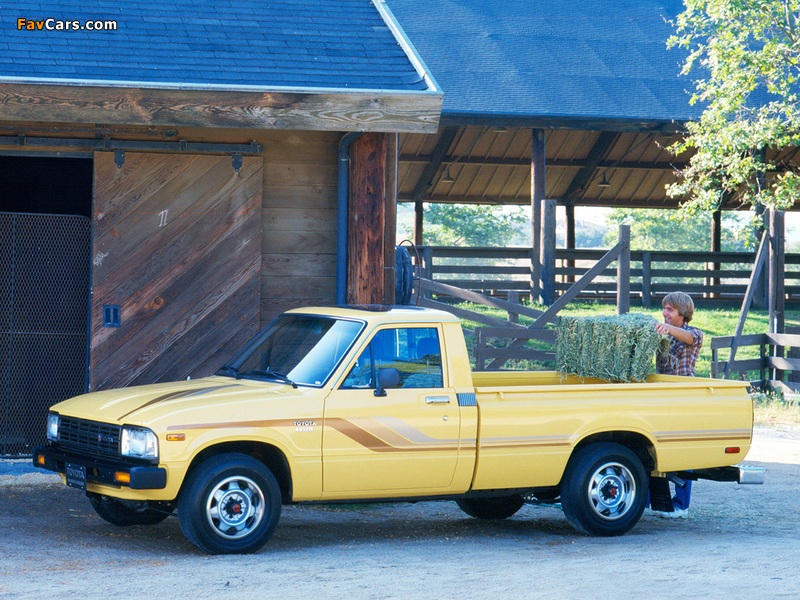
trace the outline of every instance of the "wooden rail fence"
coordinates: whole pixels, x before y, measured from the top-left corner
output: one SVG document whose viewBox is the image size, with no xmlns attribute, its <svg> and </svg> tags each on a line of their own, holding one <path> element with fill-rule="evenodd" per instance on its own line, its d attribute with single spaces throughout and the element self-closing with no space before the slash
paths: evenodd
<svg viewBox="0 0 800 600">
<path fill-rule="evenodd" d="M 719 357 L 719 350 L 732 347 L 735 336 L 716 337 L 711 340 L 712 361 L 711 368 L 711 377 L 718 378 L 727 372 L 728 378 L 749 379 L 754 387 L 771 389 L 794 393 L 800 392 L 800 335 L 793 334 L 766 333 L 740 336 L 737 341 L 737 347 L 759 347 L 759 356 L 755 358 L 734 359 L 731 363 Z M 752 379 L 748 375 L 751 371 L 759 374 L 759 379 Z"/>
<path fill-rule="evenodd" d="M 630 251 L 630 299 L 639 301 L 646 307 L 657 304 L 666 293 L 679 289 L 688 293 L 698 302 L 716 299 L 741 300 L 745 294 L 756 254 L 748 252 L 723 252 Z M 475 247 L 465 248 L 434 246 L 419 248 L 422 259 L 422 276 L 437 282 L 490 295 L 529 294 L 533 288 L 531 279 L 533 264 L 530 248 L 497 248 Z M 556 254 L 556 291 L 559 296 L 570 288 L 573 282 L 585 274 L 608 251 L 600 249 L 557 249 Z M 606 268 L 577 297 L 581 299 L 611 298 L 617 293 L 616 268 Z M 784 280 L 786 300 L 800 302 L 800 254 L 785 254 Z"/>
</svg>

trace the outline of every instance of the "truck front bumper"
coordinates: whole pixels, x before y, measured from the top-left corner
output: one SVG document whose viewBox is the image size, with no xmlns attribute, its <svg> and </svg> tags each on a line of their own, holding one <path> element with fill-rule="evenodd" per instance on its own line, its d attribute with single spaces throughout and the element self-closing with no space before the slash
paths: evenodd
<svg viewBox="0 0 800 600">
<path fill-rule="evenodd" d="M 165 468 L 154 466 L 119 463 L 66 453 L 50 446 L 35 448 L 33 456 L 33 466 L 58 473 L 65 477 L 68 486 L 85 489 L 86 484 L 93 484 L 118 487 L 126 487 L 139 490 L 150 489 L 165 489 L 167 480 L 167 473 Z"/>
</svg>

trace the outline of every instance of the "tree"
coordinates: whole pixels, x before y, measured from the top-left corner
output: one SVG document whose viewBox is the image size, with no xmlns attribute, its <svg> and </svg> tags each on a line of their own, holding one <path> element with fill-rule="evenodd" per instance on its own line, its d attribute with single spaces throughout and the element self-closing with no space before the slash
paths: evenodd
<svg viewBox="0 0 800 600">
<path fill-rule="evenodd" d="M 685 219 L 678 211 L 653 209 L 613 209 L 606 217 L 607 224 L 611 227 L 604 238 L 604 243 L 608 248 L 617 242 L 619 224 L 626 224 L 630 226 L 631 236 L 631 249 L 636 250 L 683 251 L 695 251 L 710 250 L 711 212 L 702 212 L 689 219 Z M 722 221 L 722 246 L 724 251 L 744 251 L 747 241 L 747 216 L 742 214 L 724 213 Z"/>
<path fill-rule="evenodd" d="M 689 165 L 681 172 L 681 180 L 667 188 L 671 196 L 687 198 L 683 208 L 692 212 L 717 208 L 724 197 L 736 194 L 741 202 L 781 209 L 790 208 L 800 197 L 800 176 L 795 165 L 786 164 L 778 159 L 766 160 L 766 150 L 797 146 L 800 141 L 800 106 L 798 102 L 798 78 L 800 74 L 800 0 L 685 0 L 686 10 L 676 18 L 676 36 L 670 38 L 669 45 L 683 47 L 689 52 L 682 73 L 697 76 L 692 103 L 701 102 L 705 107 L 700 121 L 687 123 L 688 136 L 670 148 L 675 154 L 694 149 Z"/>
<path fill-rule="evenodd" d="M 452 204 L 438 204 L 432 203 L 425 206 L 423 235 L 425 245 L 466 246 L 494 246 L 501 247 L 515 245 L 523 234 L 524 225 L 529 227 L 530 217 L 521 206 L 510 208 L 495 206 Z"/>
</svg>

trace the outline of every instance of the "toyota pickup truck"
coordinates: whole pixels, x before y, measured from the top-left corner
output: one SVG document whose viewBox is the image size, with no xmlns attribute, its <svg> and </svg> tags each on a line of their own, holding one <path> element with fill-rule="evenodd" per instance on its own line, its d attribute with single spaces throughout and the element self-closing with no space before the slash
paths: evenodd
<svg viewBox="0 0 800 600">
<path fill-rule="evenodd" d="M 506 518 L 516 513 L 526 501 L 560 503 L 568 521 L 585 535 L 610 536 L 624 534 L 638 522 L 648 501 L 649 480 L 676 476 L 759 483 L 764 473 L 737 466 L 749 450 L 752 432 L 753 405 L 743 382 L 655 375 L 640 384 L 585 380 L 552 372 L 472 372 L 460 322 L 449 313 L 413 307 L 363 309 L 335 307 L 291 310 L 277 318 L 214 375 L 201 379 L 101 391 L 76 397 L 53 406 L 47 418 L 47 444 L 34 452 L 34 465 L 61 474 L 64 484 L 84 491 L 99 516 L 116 525 L 155 524 L 176 512 L 185 538 L 206 553 L 247 553 L 263 547 L 276 527 L 283 504 L 376 501 L 454 500 L 463 511 L 475 518 Z"/>
</svg>

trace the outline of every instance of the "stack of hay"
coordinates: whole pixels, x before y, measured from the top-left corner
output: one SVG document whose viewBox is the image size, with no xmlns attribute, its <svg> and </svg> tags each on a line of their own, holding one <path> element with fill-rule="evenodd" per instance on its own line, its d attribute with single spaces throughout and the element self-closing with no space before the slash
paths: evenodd
<svg viewBox="0 0 800 600">
<path fill-rule="evenodd" d="M 654 371 L 655 357 L 660 348 L 668 350 L 668 340 L 654 330 L 655 318 L 638 312 L 623 315 L 588 317 L 561 317 L 557 330 L 556 367 L 559 372 L 589 378 L 596 378 L 613 381 L 643 381 Z"/>
</svg>

